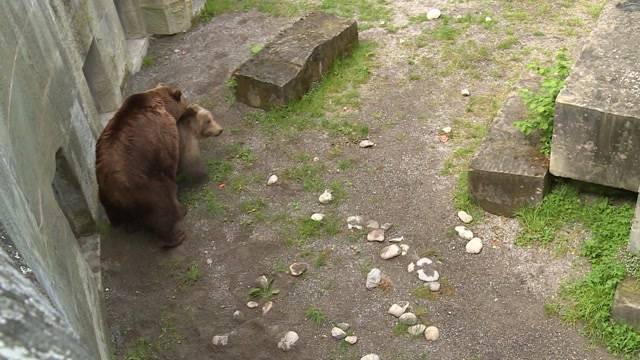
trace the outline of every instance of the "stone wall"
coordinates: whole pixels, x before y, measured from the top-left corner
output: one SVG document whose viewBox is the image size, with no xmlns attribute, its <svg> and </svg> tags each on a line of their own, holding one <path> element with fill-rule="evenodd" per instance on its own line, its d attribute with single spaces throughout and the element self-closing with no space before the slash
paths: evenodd
<svg viewBox="0 0 640 360">
<path fill-rule="evenodd" d="M 41 0 L 37 1 L 7 0 L 0 3 L 0 111 L 0 221 L 38 280 L 43 292 L 18 282 L 3 266 L 8 258 L 0 253 L 0 303 L 16 308 L 15 324 L 0 323 L 0 358 L 21 359 L 30 354 L 32 339 L 38 339 L 69 359 L 109 359 L 108 338 L 103 320 L 102 295 L 99 267 L 99 226 L 102 212 L 98 201 L 94 169 L 95 142 L 102 129 L 101 114 L 116 110 L 122 100 L 121 89 L 128 73 L 137 71 L 146 50 L 148 33 L 168 34 L 188 30 L 191 18 L 191 0 Z M 0 321 L 12 314 L 2 312 Z M 24 329 L 25 333 L 16 333 L 17 329 Z M 31 316 L 20 316 L 21 311 Z M 42 334 L 53 334 L 48 338 Z"/>
</svg>

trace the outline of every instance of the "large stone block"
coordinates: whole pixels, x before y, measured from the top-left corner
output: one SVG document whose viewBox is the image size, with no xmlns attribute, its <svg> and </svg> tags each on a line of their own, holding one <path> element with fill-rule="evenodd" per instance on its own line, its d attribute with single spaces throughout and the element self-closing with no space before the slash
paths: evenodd
<svg viewBox="0 0 640 360">
<path fill-rule="evenodd" d="M 556 103 L 556 113 L 550 165 L 550 170 L 553 175 L 635 191 L 640 185 L 640 90 L 640 11 L 625 2 L 608 2 L 595 28 L 583 49 Z"/>
<path fill-rule="evenodd" d="M 141 0 L 140 7 L 147 31 L 152 34 L 174 34 L 186 31 L 191 27 L 192 9 L 192 0 Z"/>
<path fill-rule="evenodd" d="M 636 204 L 635 214 L 631 229 L 630 234 L 629 250 L 634 253 L 640 255 L 640 195 Z"/>
<path fill-rule="evenodd" d="M 243 64 L 235 73 L 235 78 L 237 83 L 236 96 L 238 100 L 251 106 L 265 109 L 284 105 L 300 98 L 310 89 L 313 83 L 319 80 L 330 68 L 334 61 L 340 57 L 350 53 L 358 41 L 357 23 L 353 20 L 346 20 L 321 12 L 314 12 L 301 19 L 282 32 L 258 54 Z"/>
<path fill-rule="evenodd" d="M 485 141 L 478 152 L 474 156 L 470 164 L 469 177 L 470 192 L 475 201 L 484 209 L 491 213 L 504 216 L 512 216 L 520 209 L 527 206 L 534 206 L 540 203 L 548 189 L 550 180 L 548 172 L 548 161 L 538 150 L 538 139 L 526 137 L 514 126 L 514 122 L 523 118 L 526 114 L 526 109 L 518 93 L 513 93 L 506 101 L 495 120 Z M 534 82 L 521 82 L 522 86 L 530 87 Z"/>
<path fill-rule="evenodd" d="M 619 284 L 616 290 L 612 307 L 612 316 L 614 320 L 627 324 L 640 332 L 640 283 L 635 279 L 631 278 L 627 278 Z"/>
</svg>

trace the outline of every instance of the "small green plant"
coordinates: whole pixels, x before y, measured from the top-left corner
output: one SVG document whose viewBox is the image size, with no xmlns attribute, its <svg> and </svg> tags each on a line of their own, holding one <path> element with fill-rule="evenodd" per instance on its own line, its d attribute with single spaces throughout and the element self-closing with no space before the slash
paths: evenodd
<svg viewBox="0 0 640 360">
<path fill-rule="evenodd" d="M 254 287 L 249 290 L 249 295 L 251 298 L 265 300 L 270 300 L 274 296 L 280 293 L 279 289 L 274 288 L 273 284 L 274 280 L 272 279 L 268 281 L 268 285 L 264 288 L 260 287 Z"/>
<path fill-rule="evenodd" d="M 143 67 L 147 67 L 153 65 L 155 62 L 155 57 L 151 55 L 148 55 L 144 57 L 142 61 L 142 65 Z"/>
<path fill-rule="evenodd" d="M 252 55 L 256 55 L 258 53 L 264 48 L 264 44 L 254 44 L 250 46 L 250 51 Z"/>
<path fill-rule="evenodd" d="M 311 306 L 305 312 L 305 318 L 313 323 L 316 327 L 320 327 L 324 323 L 326 319 L 326 315 L 318 308 Z"/>
<path fill-rule="evenodd" d="M 130 349 L 124 357 L 125 360 L 151 360 L 153 352 L 153 347 L 152 343 L 145 338 L 138 338 L 135 344 L 132 349 Z"/>
<path fill-rule="evenodd" d="M 324 249 L 316 254 L 316 256 L 314 260 L 314 267 L 319 268 L 326 265 L 327 261 L 328 261 L 332 254 L 332 250 L 330 249 Z"/>
<path fill-rule="evenodd" d="M 556 97 L 564 86 L 565 80 L 569 73 L 571 64 L 567 54 L 567 51 L 563 49 L 556 54 L 555 61 L 551 66 L 544 67 L 537 64 L 531 65 L 528 67 L 543 77 L 539 90 L 523 89 L 520 94 L 528 110 L 528 117 L 522 120 L 515 122 L 515 126 L 527 136 L 539 132 L 540 136 L 540 149 L 543 154 L 550 155 L 551 149 L 551 140 L 553 132 L 553 121 Z"/>
<path fill-rule="evenodd" d="M 225 212 L 225 208 L 215 192 L 210 189 L 206 189 L 203 191 L 202 198 L 206 205 L 206 209 L 209 214 L 214 215 L 220 215 Z"/>
<path fill-rule="evenodd" d="M 394 336 L 400 336 L 409 335 L 408 331 L 409 325 L 407 325 L 399 322 L 395 324 L 392 330 Z"/>
<path fill-rule="evenodd" d="M 233 164 L 228 161 L 222 160 L 209 160 L 207 163 L 207 171 L 210 181 L 214 183 L 222 183 L 227 179 L 229 174 L 233 171 Z"/>
<path fill-rule="evenodd" d="M 195 262 L 191 262 L 188 266 L 180 281 L 180 285 L 183 287 L 187 287 L 193 285 L 200 279 L 201 275 L 199 264 Z"/>
</svg>

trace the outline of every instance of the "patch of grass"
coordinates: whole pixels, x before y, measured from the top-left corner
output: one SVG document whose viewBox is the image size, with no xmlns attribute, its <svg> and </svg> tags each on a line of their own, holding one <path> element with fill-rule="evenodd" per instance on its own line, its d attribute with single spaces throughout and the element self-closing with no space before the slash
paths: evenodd
<svg viewBox="0 0 640 360">
<path fill-rule="evenodd" d="M 240 208 L 243 213 L 253 216 L 256 221 L 263 221 L 266 217 L 263 212 L 264 209 L 266 209 L 267 205 L 266 201 L 262 198 L 250 200 L 245 201 L 240 204 Z"/>
<path fill-rule="evenodd" d="M 456 186 L 454 194 L 454 205 L 457 210 L 461 210 L 465 211 L 474 217 L 474 221 L 480 221 L 484 216 L 484 210 L 477 205 L 471 196 L 469 186 L 468 172 L 464 170 L 458 177 Z"/>
<path fill-rule="evenodd" d="M 289 17 L 301 14 L 312 8 L 311 4 L 307 1 L 294 0 L 206 0 L 204 7 L 198 16 L 198 21 L 203 22 L 208 21 L 214 17 L 227 12 L 238 11 L 247 11 L 253 9 L 275 16 L 284 16 Z"/>
<path fill-rule="evenodd" d="M 323 325 L 326 320 L 326 316 L 319 308 L 312 306 L 305 311 L 305 319 L 309 320 L 310 321 L 315 325 L 313 326 L 319 327 Z"/>
<path fill-rule="evenodd" d="M 264 44 L 254 44 L 250 46 L 250 51 L 252 55 L 256 55 L 258 53 L 264 48 Z"/>
<path fill-rule="evenodd" d="M 400 336 L 409 335 L 408 331 L 409 325 L 403 324 L 399 322 L 395 324 L 392 330 L 392 332 L 394 336 Z"/>
<path fill-rule="evenodd" d="M 207 171 L 210 181 L 214 183 L 221 183 L 225 181 L 233 170 L 233 164 L 228 161 L 224 160 L 207 160 Z"/>
<path fill-rule="evenodd" d="M 317 253 L 314 260 L 314 266 L 315 268 L 319 268 L 325 266 L 330 258 L 332 254 L 332 250 L 327 248 Z"/>
<path fill-rule="evenodd" d="M 225 208 L 222 202 L 214 191 L 210 189 L 205 189 L 202 193 L 202 199 L 205 203 L 207 212 L 212 215 L 219 215 L 224 214 Z"/>
<path fill-rule="evenodd" d="M 441 41 L 446 41 L 453 42 L 464 32 L 453 24 L 452 24 L 448 17 L 443 16 L 433 29 L 429 30 L 428 33 L 434 38 Z"/>
<path fill-rule="evenodd" d="M 593 19 L 598 19 L 604 7 L 604 4 L 600 3 L 596 4 L 588 5 L 587 12 Z"/>
<path fill-rule="evenodd" d="M 125 360 L 151 360 L 153 357 L 153 347 L 152 343 L 145 338 L 138 338 L 133 348 L 128 351 L 124 357 Z"/>
<path fill-rule="evenodd" d="M 274 288 L 273 284 L 274 280 L 270 279 L 266 288 L 254 287 L 249 290 L 249 295 L 251 298 L 265 300 L 270 300 L 274 296 L 280 293 L 279 289 Z"/>
<path fill-rule="evenodd" d="M 281 259 L 277 259 L 274 263 L 272 267 L 272 274 L 285 273 L 289 272 L 288 271 L 288 266 L 285 261 Z"/>
<path fill-rule="evenodd" d="M 391 21 L 391 17 L 393 13 L 392 9 L 385 0 L 323 0 L 320 6 L 320 10 L 346 18 L 357 18 L 359 21 L 358 26 L 360 30 L 364 30 L 377 23 L 383 22 L 387 23 Z"/>
<path fill-rule="evenodd" d="M 530 19 L 529 13 L 525 10 L 521 9 L 511 9 L 507 11 L 503 15 L 506 20 L 517 23 L 528 22 Z"/>
<path fill-rule="evenodd" d="M 448 75 L 457 70 L 460 71 L 471 71 L 471 74 L 478 78 L 480 73 L 477 69 L 481 64 L 490 62 L 493 58 L 492 52 L 486 45 L 480 45 L 476 42 L 472 40 L 459 44 L 445 45 L 441 53 L 441 58 L 448 63 L 444 70 L 444 75 Z"/>
<path fill-rule="evenodd" d="M 554 242 L 558 231 L 566 224 L 577 223 L 583 224 L 592 234 L 582 245 L 581 253 L 589 262 L 591 266 L 590 272 L 582 278 L 565 284 L 560 291 L 559 303 L 546 306 L 545 311 L 551 314 L 559 314 L 564 320 L 574 323 L 579 322 L 584 325 L 584 333 L 592 339 L 604 344 L 610 352 L 632 358 L 640 353 L 640 334 L 628 326 L 614 322 L 610 313 L 613 297 L 617 284 L 629 274 L 624 258 L 619 255 L 625 253 L 634 212 L 632 204 L 613 205 L 604 197 L 588 202 L 581 199 L 576 189 L 566 185 L 559 185 L 549 194 L 538 207 L 520 210 L 517 215 L 521 222 L 523 229 L 517 240 L 517 244 L 548 246 Z"/>
<path fill-rule="evenodd" d="M 420 285 L 413 290 L 413 295 L 416 299 L 429 300 L 434 300 L 435 296 L 433 292 L 427 287 L 423 285 Z"/>
<path fill-rule="evenodd" d="M 503 40 L 497 45 L 497 49 L 502 50 L 507 50 L 520 43 L 517 37 L 513 36 L 509 36 Z"/>
<path fill-rule="evenodd" d="M 285 177 L 296 182 L 303 185 L 303 190 L 307 192 L 319 192 L 324 190 L 324 183 L 322 177 L 323 174 L 326 170 L 325 165 L 319 162 L 312 162 L 310 155 L 305 154 L 297 156 L 297 164 L 290 168 L 286 169 L 284 173 Z"/>
<path fill-rule="evenodd" d="M 168 315 L 162 315 L 160 321 L 160 334 L 154 343 L 154 347 L 158 349 L 158 352 L 164 352 L 168 351 L 172 349 L 177 345 L 181 344 L 184 340 L 184 336 L 178 331 L 173 317 Z"/>
<path fill-rule="evenodd" d="M 155 57 L 151 55 L 147 55 L 143 58 L 142 62 L 142 66 L 145 67 L 152 66 L 155 62 Z"/>
<path fill-rule="evenodd" d="M 237 159 L 246 165 L 252 165 L 256 159 L 252 152 L 250 148 L 246 146 L 241 143 L 234 143 L 227 146 L 227 152 L 229 157 L 233 159 Z"/>
<path fill-rule="evenodd" d="M 309 218 L 291 219 L 288 217 L 284 220 L 284 224 L 281 224 L 282 232 L 281 237 L 287 246 L 291 246 L 295 245 L 300 246 L 304 245 L 308 240 L 322 236 L 336 236 L 340 231 L 342 224 L 338 218 L 330 214 L 326 214 L 322 222 L 315 221 Z"/>
<path fill-rule="evenodd" d="M 353 168 L 354 164 L 354 160 L 350 159 L 340 159 L 337 163 L 337 168 L 342 172 L 344 172 Z"/>
<path fill-rule="evenodd" d="M 569 74 L 570 68 L 570 62 L 567 52 L 563 49 L 556 54 L 555 61 L 552 65 L 544 67 L 538 64 L 532 64 L 528 67 L 540 75 L 543 79 L 539 89 L 535 90 L 525 89 L 519 92 L 528 110 L 528 115 L 525 119 L 515 122 L 514 125 L 526 135 L 529 136 L 535 134 L 540 134 L 540 152 L 549 156 L 551 151 L 551 142 L 553 131 L 553 120 L 555 109 L 555 101 L 560 91 L 564 86 L 565 80 Z"/>
<path fill-rule="evenodd" d="M 186 269 L 184 273 L 181 275 L 180 284 L 181 287 L 188 287 L 193 285 L 200 279 L 201 275 L 200 267 L 198 263 L 194 261 L 189 264 Z"/>
<path fill-rule="evenodd" d="M 356 123 L 345 120 L 327 119 L 321 120 L 321 127 L 327 130 L 331 136 L 342 136 L 346 138 L 352 142 L 357 142 L 368 137 L 369 130 L 367 125 L 362 123 Z"/>
<path fill-rule="evenodd" d="M 334 206 L 339 204 L 346 199 L 347 199 L 348 195 L 346 190 L 345 187 L 345 183 L 342 182 L 338 180 L 333 180 L 335 181 L 330 182 L 328 186 L 328 187 L 331 192 L 333 196 L 333 200 L 332 200 L 331 204 L 335 205 Z"/>
</svg>

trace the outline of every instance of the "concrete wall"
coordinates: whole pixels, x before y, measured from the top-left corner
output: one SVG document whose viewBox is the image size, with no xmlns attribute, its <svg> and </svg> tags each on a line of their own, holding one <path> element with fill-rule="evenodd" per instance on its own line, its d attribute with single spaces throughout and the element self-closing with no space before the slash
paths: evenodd
<svg viewBox="0 0 640 360">
<path fill-rule="evenodd" d="M 35 316 L 27 317 L 16 315 L 19 325 L 5 327 L 9 311 L 0 313 L 0 358 L 24 358 L 32 352 L 33 339 L 37 339 L 50 348 L 70 359 L 109 359 L 108 338 L 103 320 L 102 295 L 99 267 L 99 235 L 96 230 L 102 215 L 98 200 L 94 170 L 94 147 L 101 130 L 100 113 L 116 110 L 122 99 L 121 88 L 128 72 L 134 71 L 145 51 L 132 51 L 131 43 L 144 45 L 149 23 L 153 22 L 155 31 L 162 33 L 185 31 L 190 26 L 191 0 L 154 0 L 154 19 L 148 19 L 138 1 L 90 0 L 0 0 L 0 111 L 0 221 L 36 276 L 45 294 L 36 296 L 37 289 L 28 289 L 28 284 L 18 284 L 3 267 L 7 257 L 0 253 L 0 304 L 18 306 L 9 300 L 33 298 L 33 302 L 23 302 L 24 312 Z M 133 18 L 130 22 L 122 21 L 127 15 Z M 22 328 L 27 333 L 15 333 Z"/>
</svg>

